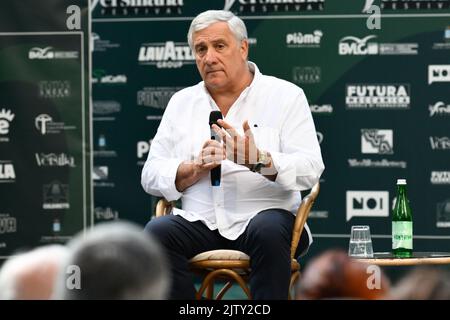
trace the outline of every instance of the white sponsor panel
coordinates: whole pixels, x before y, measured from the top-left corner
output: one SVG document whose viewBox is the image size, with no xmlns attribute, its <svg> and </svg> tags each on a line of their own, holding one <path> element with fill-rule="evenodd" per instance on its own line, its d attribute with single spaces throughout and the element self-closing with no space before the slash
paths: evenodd
<svg viewBox="0 0 450 320">
<path fill-rule="evenodd" d="M 367 154 L 393 154 L 393 130 L 383 129 L 361 129 L 361 152 Z"/>
<path fill-rule="evenodd" d="M 354 217 L 389 217 L 389 191 L 346 191 L 346 220 L 348 221 Z"/>
<path fill-rule="evenodd" d="M 435 82 L 450 82 L 450 65 L 429 65 L 428 68 L 428 83 L 429 85 Z"/>
</svg>

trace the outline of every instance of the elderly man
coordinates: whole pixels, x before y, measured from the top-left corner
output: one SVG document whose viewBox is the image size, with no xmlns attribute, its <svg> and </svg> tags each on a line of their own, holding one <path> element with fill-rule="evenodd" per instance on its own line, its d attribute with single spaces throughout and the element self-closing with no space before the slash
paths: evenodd
<svg viewBox="0 0 450 320">
<path fill-rule="evenodd" d="M 254 63 L 248 61 L 248 44 L 246 27 L 241 19 L 226 11 L 205 11 L 192 21 L 188 34 L 188 41 L 195 56 L 197 67 L 203 81 L 176 93 L 168 104 L 142 173 L 142 186 L 148 193 L 171 200 L 182 199 L 182 209 L 173 209 L 175 214 L 152 220 L 145 229 L 156 236 L 165 247 L 170 258 L 173 276 L 171 299 L 192 299 L 195 293 L 192 276 L 188 269 L 188 260 L 200 252 L 217 249 L 234 249 L 247 253 L 251 259 L 250 290 L 254 299 L 287 299 L 290 274 L 290 243 L 295 211 L 301 201 L 300 190 L 310 189 L 318 180 L 324 167 L 313 121 L 304 92 L 292 83 L 262 74 Z M 308 227 L 300 239 L 298 254 L 304 253 L 312 241 Z M 212 111 L 219 111 L 223 118 L 210 127 L 209 118 Z M 210 179 L 210 171 L 221 169 L 219 186 Z"/>
<path fill-rule="evenodd" d="M 63 266 L 68 255 L 68 251 L 64 246 L 58 245 L 49 245 L 32 250 L 12 257 L 5 263 L 0 271 L 0 300 L 44 300 L 51 299 L 58 274 L 60 273 Z"/>
</svg>

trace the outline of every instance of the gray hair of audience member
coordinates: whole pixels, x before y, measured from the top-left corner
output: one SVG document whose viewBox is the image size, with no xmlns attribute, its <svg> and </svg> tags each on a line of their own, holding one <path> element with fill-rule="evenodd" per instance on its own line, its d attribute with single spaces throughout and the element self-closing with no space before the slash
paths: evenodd
<svg viewBox="0 0 450 320">
<path fill-rule="evenodd" d="M 53 290 L 59 273 L 64 264 L 68 254 L 67 248 L 61 245 L 50 245 L 37 248 L 27 252 L 20 253 L 11 257 L 4 264 L 0 271 L 0 300 L 46 300 L 51 298 L 53 294 Z"/>
<path fill-rule="evenodd" d="M 55 299 L 75 300 L 126 300 L 130 299 L 143 300 L 166 299 L 170 283 L 170 276 L 166 259 L 159 245 L 153 237 L 134 224 L 123 222 L 110 222 L 101 224 L 90 230 L 84 237 L 82 233 L 75 237 L 69 244 L 70 255 L 67 263 L 66 270 L 79 270 L 79 286 L 77 287 L 75 279 L 76 272 L 65 272 L 60 275 L 56 290 Z"/>
<path fill-rule="evenodd" d="M 450 273 L 447 271 L 436 267 L 426 266 L 428 267 L 420 266 L 422 267 L 417 267 L 403 277 L 391 290 L 389 297 L 390 299 L 401 300 L 450 300 Z"/>
<path fill-rule="evenodd" d="M 248 38 L 247 31 L 246 27 L 244 23 L 239 17 L 235 16 L 232 12 L 223 10 L 209 10 L 204 12 L 203 12 L 196 16 L 191 23 L 188 33 L 187 37 L 190 48 L 194 51 L 193 44 L 193 34 L 196 32 L 206 28 L 215 23 L 220 22 L 227 22 L 228 25 L 231 31 L 234 35 L 237 41 L 241 42 L 243 40 Z"/>
</svg>

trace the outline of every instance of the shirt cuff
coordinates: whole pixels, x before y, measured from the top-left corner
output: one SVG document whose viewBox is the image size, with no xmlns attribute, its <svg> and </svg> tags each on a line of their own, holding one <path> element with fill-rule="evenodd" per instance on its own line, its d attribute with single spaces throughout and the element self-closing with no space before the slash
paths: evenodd
<svg viewBox="0 0 450 320">
<path fill-rule="evenodd" d="M 296 169 L 295 165 L 293 165 L 287 155 L 279 152 L 275 152 L 269 151 L 272 158 L 272 164 L 275 168 L 277 172 L 277 176 L 275 182 L 281 185 L 284 189 L 291 190 L 296 190 L 296 180 L 297 176 Z"/>
<path fill-rule="evenodd" d="M 164 166 L 162 166 L 162 171 L 160 174 L 160 179 L 159 184 L 161 187 L 160 191 L 161 193 L 167 201 L 174 201 L 179 199 L 183 194 L 177 190 L 175 183 L 177 171 L 179 166 L 183 160 L 175 158 L 176 159 L 168 159 Z"/>
</svg>

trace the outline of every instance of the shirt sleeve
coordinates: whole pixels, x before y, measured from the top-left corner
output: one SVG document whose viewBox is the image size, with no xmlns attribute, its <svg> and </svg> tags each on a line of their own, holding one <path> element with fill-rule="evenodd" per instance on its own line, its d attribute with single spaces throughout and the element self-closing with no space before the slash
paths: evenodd
<svg viewBox="0 0 450 320">
<path fill-rule="evenodd" d="M 314 123 L 306 96 L 300 88 L 300 93 L 297 94 L 286 110 L 286 114 L 283 121 L 280 133 L 280 151 L 270 151 L 274 166 L 278 173 L 275 182 L 279 184 L 286 190 L 297 191 L 306 190 L 312 188 L 318 181 L 324 169 L 324 166 L 318 141 Z"/>
<path fill-rule="evenodd" d="M 174 135 L 176 131 L 174 130 L 170 120 L 170 116 L 166 108 L 166 112 L 163 117 L 154 138 L 151 143 L 150 150 L 148 157 L 144 165 L 141 176 L 141 183 L 144 190 L 151 195 L 162 197 L 169 201 L 177 200 L 183 195 L 176 188 L 175 181 L 178 168 L 183 159 L 175 157 L 174 149 L 175 151 L 174 145 L 176 138 Z"/>
</svg>

